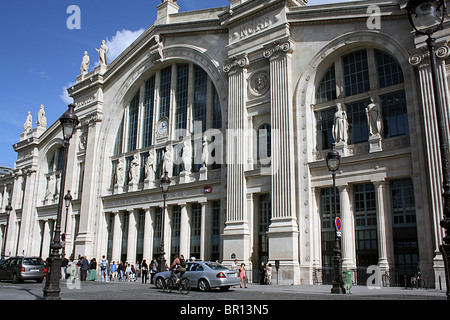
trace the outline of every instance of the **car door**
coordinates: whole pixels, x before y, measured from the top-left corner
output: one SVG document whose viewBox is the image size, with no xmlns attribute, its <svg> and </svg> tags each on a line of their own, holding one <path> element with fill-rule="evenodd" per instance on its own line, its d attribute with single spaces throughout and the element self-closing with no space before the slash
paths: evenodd
<svg viewBox="0 0 450 320">
<path fill-rule="evenodd" d="M 199 279 L 201 275 L 201 270 L 202 272 L 203 268 L 200 264 L 193 262 L 195 263 L 191 263 L 191 265 L 187 276 L 188 276 L 191 282 L 191 286 L 197 286 L 198 282 Z"/>
<path fill-rule="evenodd" d="M 6 280 L 7 278 L 7 271 L 9 264 L 10 266 L 11 259 L 9 259 L 4 262 L 4 263 L 0 265 L 0 280 Z"/>
</svg>

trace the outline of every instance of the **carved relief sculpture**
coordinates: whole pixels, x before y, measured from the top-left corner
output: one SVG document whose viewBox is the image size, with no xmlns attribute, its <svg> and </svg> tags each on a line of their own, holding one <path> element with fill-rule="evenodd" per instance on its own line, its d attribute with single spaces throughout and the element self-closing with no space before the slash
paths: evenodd
<svg viewBox="0 0 450 320">
<path fill-rule="evenodd" d="M 83 75 L 87 73 L 88 73 L 90 63 L 90 59 L 87 51 L 84 51 L 84 55 L 82 59 L 82 62 L 80 68 L 82 76 Z"/>
<path fill-rule="evenodd" d="M 47 120 L 45 116 L 44 106 L 42 104 L 38 113 L 38 118 L 36 124 L 37 122 L 38 127 L 46 128 L 47 126 Z"/>
<path fill-rule="evenodd" d="M 96 47 L 96 50 L 99 54 L 98 61 L 100 65 L 107 65 L 107 53 L 108 49 L 105 40 L 102 40 L 102 44 L 98 50 Z"/>
<path fill-rule="evenodd" d="M 32 116 L 30 111 L 28 111 L 28 115 L 25 122 L 23 126 L 24 128 L 24 132 L 26 133 L 31 131 L 32 129 Z"/>
<path fill-rule="evenodd" d="M 381 136 L 382 130 L 382 124 L 381 109 L 379 103 L 377 103 L 375 98 L 371 97 L 370 99 L 371 101 L 368 106 L 367 105 L 366 111 L 368 122 L 369 132 L 370 136 L 373 136 L 377 135 Z"/>
</svg>

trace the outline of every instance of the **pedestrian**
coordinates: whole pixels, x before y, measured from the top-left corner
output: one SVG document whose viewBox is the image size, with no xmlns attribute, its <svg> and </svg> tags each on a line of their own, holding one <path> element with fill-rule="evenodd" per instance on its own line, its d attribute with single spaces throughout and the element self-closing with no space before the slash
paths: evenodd
<svg viewBox="0 0 450 320">
<path fill-rule="evenodd" d="M 246 274 L 245 265 L 246 264 L 242 263 L 240 268 L 239 271 L 239 276 L 241 280 L 240 281 L 240 288 L 242 288 L 242 284 L 244 284 L 244 287 L 247 288 L 246 283 Z"/>
<path fill-rule="evenodd" d="M 140 275 L 140 265 L 139 261 L 136 261 L 136 264 L 134 266 L 136 277 L 137 279 Z"/>
<path fill-rule="evenodd" d="M 147 283 L 148 275 L 148 266 L 145 259 L 144 259 L 141 266 L 142 278 L 142 284 L 146 284 Z"/>
<path fill-rule="evenodd" d="M 272 272 L 272 266 L 270 262 L 267 266 L 266 271 L 266 284 L 271 285 L 272 283 L 271 284 Z"/>
<path fill-rule="evenodd" d="M 151 279 L 151 284 L 153 284 L 154 277 L 157 272 L 157 267 L 158 267 L 157 263 L 155 259 L 154 258 L 151 262 L 149 269 L 150 269 Z"/>
<path fill-rule="evenodd" d="M 107 282 L 109 281 L 108 276 L 108 261 L 105 256 L 105 255 L 102 256 L 101 267 L 101 281 L 103 282 Z"/>
<path fill-rule="evenodd" d="M 131 269 L 131 265 L 127 263 L 125 263 L 125 280 L 130 280 Z"/>
<path fill-rule="evenodd" d="M 110 277 L 113 282 L 116 277 L 117 279 L 117 264 L 116 266 L 115 261 L 113 261 L 113 262 L 110 266 Z"/>
<path fill-rule="evenodd" d="M 118 271 L 119 281 L 124 281 L 124 266 L 122 261 L 121 261 L 118 267 Z"/>
<path fill-rule="evenodd" d="M 90 261 L 89 268 L 89 272 L 88 279 L 86 280 L 93 281 L 97 280 L 97 263 L 95 258 L 94 258 Z"/>
<path fill-rule="evenodd" d="M 61 279 L 64 280 L 68 277 L 66 275 L 68 263 L 69 261 L 65 256 L 65 254 L 62 260 L 61 269 Z"/>
<path fill-rule="evenodd" d="M 82 281 L 86 281 L 87 275 L 89 268 L 89 263 L 85 256 L 83 256 L 81 262 L 80 279 Z"/>
<path fill-rule="evenodd" d="M 259 275 L 260 285 L 264 285 L 265 283 L 265 269 L 264 262 L 261 262 L 261 264 L 259 268 Z"/>
<path fill-rule="evenodd" d="M 231 267 L 231 269 L 234 271 L 238 272 L 238 260 L 236 259 L 232 262 Z"/>
</svg>

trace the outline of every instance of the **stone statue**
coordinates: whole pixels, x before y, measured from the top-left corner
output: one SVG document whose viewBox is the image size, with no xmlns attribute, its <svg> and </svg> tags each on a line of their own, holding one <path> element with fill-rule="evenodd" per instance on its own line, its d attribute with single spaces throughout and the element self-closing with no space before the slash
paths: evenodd
<svg viewBox="0 0 450 320">
<path fill-rule="evenodd" d="M 168 173 L 168 176 L 172 176 L 173 169 L 172 158 L 172 147 L 173 146 L 169 145 L 166 147 L 166 151 L 164 152 L 163 159 L 163 173 L 166 172 Z"/>
<path fill-rule="evenodd" d="M 209 156 L 210 156 L 208 148 L 208 139 L 206 136 L 203 138 L 202 149 L 202 167 L 206 169 L 209 161 Z"/>
<path fill-rule="evenodd" d="M 123 186 L 124 182 L 124 166 L 123 159 L 121 158 L 119 158 L 116 170 L 117 181 L 116 184 L 118 186 Z"/>
<path fill-rule="evenodd" d="M 334 124 L 332 130 L 333 137 L 335 142 L 337 143 L 341 141 L 347 143 L 348 139 L 348 121 L 346 113 L 341 103 L 337 103 L 337 110 L 334 116 Z"/>
<path fill-rule="evenodd" d="M 135 154 L 133 155 L 133 159 L 131 162 L 129 172 L 129 182 L 135 184 L 133 183 L 137 183 L 139 179 L 139 159 L 137 154 Z"/>
<path fill-rule="evenodd" d="M 25 122 L 23 126 L 24 128 L 24 132 L 26 133 L 31 131 L 32 129 L 32 116 L 30 111 L 28 111 L 28 115 Z"/>
<path fill-rule="evenodd" d="M 192 164 L 192 160 L 191 143 L 190 139 L 188 139 L 184 141 L 184 145 L 182 153 L 182 159 L 184 171 L 189 173 L 191 172 Z"/>
<path fill-rule="evenodd" d="M 48 179 L 47 188 L 45 196 L 45 200 L 48 200 L 50 197 L 51 195 L 52 197 L 55 190 L 55 182 L 54 177 L 52 174 Z"/>
<path fill-rule="evenodd" d="M 102 40 L 102 44 L 98 50 L 96 47 L 96 50 L 99 54 L 99 59 L 98 61 L 100 65 L 107 65 L 107 53 L 108 49 L 106 45 L 106 41 L 104 40 Z"/>
<path fill-rule="evenodd" d="M 84 51 L 84 55 L 82 59 L 82 62 L 80 67 L 81 71 L 82 76 L 83 75 L 87 73 L 88 73 L 90 63 L 90 59 L 87 51 Z"/>
<path fill-rule="evenodd" d="M 154 180 L 155 172 L 155 167 L 154 169 L 155 162 L 155 158 L 154 151 L 150 149 L 149 154 L 145 166 L 145 176 L 147 181 L 151 181 Z"/>
<path fill-rule="evenodd" d="M 41 105 L 39 110 L 38 115 L 37 123 L 38 127 L 46 128 L 47 124 L 47 121 L 45 115 L 44 107 L 45 106 Z"/>
<path fill-rule="evenodd" d="M 368 121 L 369 133 L 370 136 L 379 135 L 381 135 L 382 131 L 382 124 L 381 109 L 379 103 L 377 103 L 375 98 L 371 96 L 369 105 L 366 108 L 366 112 Z"/>
</svg>

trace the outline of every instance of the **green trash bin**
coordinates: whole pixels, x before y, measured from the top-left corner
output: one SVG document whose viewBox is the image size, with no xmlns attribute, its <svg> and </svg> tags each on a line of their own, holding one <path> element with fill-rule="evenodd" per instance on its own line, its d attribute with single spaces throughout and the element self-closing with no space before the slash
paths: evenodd
<svg viewBox="0 0 450 320">
<path fill-rule="evenodd" d="M 344 288 L 345 287 L 347 293 L 349 294 L 351 293 L 352 283 L 352 276 L 353 272 L 350 270 L 344 270 L 343 273 Z"/>
</svg>

